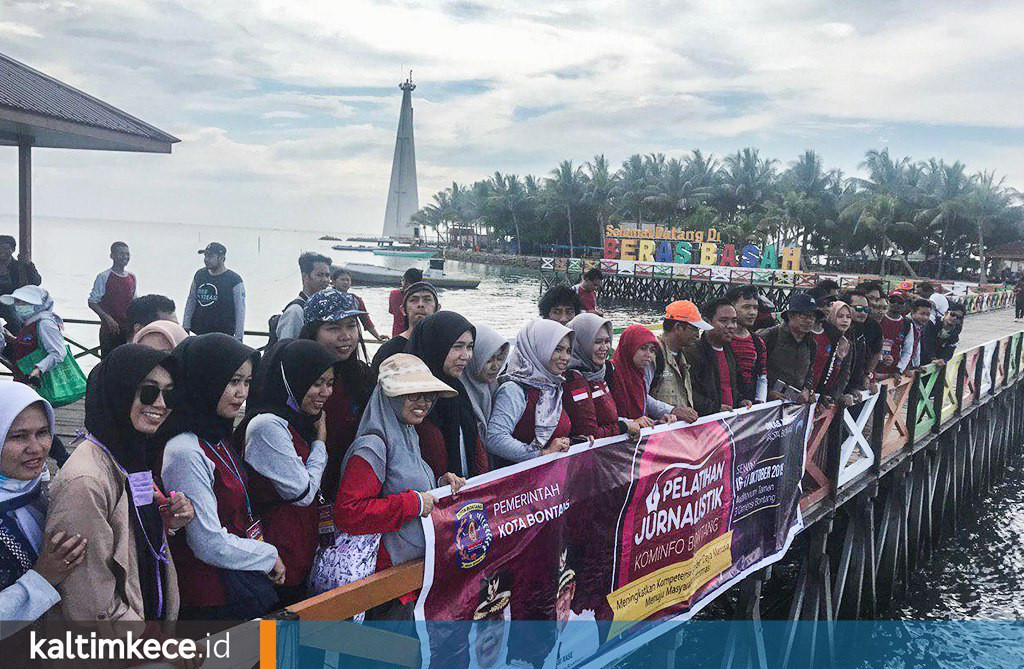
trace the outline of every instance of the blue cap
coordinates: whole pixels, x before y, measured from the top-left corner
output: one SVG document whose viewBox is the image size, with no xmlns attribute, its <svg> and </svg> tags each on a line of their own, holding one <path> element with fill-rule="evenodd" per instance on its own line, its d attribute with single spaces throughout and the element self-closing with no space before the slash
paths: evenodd
<svg viewBox="0 0 1024 669">
<path fill-rule="evenodd" d="M 824 318 L 824 313 L 820 308 L 813 296 L 806 293 L 802 293 L 791 296 L 786 312 L 789 313 L 805 313 L 814 312 Z"/>
<path fill-rule="evenodd" d="M 321 321 L 339 321 L 349 317 L 363 315 L 368 312 L 359 309 L 355 296 L 348 293 L 344 293 L 329 287 L 314 294 L 307 302 L 304 308 L 304 324 Z"/>
</svg>

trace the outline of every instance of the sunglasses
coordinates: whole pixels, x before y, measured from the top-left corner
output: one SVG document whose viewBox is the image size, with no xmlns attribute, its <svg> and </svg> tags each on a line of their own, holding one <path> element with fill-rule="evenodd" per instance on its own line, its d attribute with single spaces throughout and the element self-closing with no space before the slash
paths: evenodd
<svg viewBox="0 0 1024 669">
<path fill-rule="evenodd" d="M 144 385 L 139 387 L 138 392 L 138 398 L 141 403 L 148 406 L 153 405 L 162 394 L 166 404 L 171 407 L 173 395 L 173 388 L 163 389 L 154 385 Z"/>
<path fill-rule="evenodd" d="M 438 397 L 438 393 L 434 392 L 427 393 L 418 393 L 404 396 L 411 402 L 416 403 L 424 402 L 427 403 L 434 403 Z"/>
<path fill-rule="evenodd" d="M 870 313 L 871 309 L 870 306 L 859 305 L 851 308 L 856 312 L 861 313 Z"/>
</svg>

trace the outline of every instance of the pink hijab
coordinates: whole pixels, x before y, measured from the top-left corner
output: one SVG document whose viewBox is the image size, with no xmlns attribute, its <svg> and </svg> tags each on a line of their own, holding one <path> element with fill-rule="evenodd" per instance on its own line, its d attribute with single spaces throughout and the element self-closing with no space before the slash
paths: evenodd
<svg viewBox="0 0 1024 669">
<path fill-rule="evenodd" d="M 140 343 L 145 336 L 151 334 L 157 335 L 165 340 L 166 344 L 169 346 L 168 351 L 172 351 L 185 339 L 190 335 L 178 324 L 172 321 L 162 320 L 157 320 L 145 326 L 138 331 L 133 338 L 132 343 Z"/>
</svg>

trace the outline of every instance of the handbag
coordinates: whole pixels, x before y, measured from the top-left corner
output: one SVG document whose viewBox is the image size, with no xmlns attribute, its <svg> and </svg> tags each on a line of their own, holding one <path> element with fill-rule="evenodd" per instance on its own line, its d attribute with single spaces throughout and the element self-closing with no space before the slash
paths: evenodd
<svg viewBox="0 0 1024 669">
<path fill-rule="evenodd" d="M 50 370 L 42 374 L 38 394 L 44 398 L 55 408 L 71 404 L 83 398 L 86 393 L 87 379 L 85 375 L 71 352 L 70 347 L 66 345 L 64 359 Z M 48 352 L 39 346 L 36 350 L 18 360 L 17 365 L 20 371 L 27 376 L 32 371 L 36 364 L 47 356 Z"/>
<path fill-rule="evenodd" d="M 333 545 L 318 548 L 307 583 L 310 596 L 322 593 L 369 576 L 375 572 L 381 534 L 353 535 L 338 531 Z M 362 620 L 363 614 L 358 614 L 355 619 Z"/>
<path fill-rule="evenodd" d="M 221 578 L 226 594 L 225 619 L 230 620 L 245 621 L 262 617 L 276 608 L 279 600 L 272 583 L 265 572 L 221 569 Z"/>
</svg>

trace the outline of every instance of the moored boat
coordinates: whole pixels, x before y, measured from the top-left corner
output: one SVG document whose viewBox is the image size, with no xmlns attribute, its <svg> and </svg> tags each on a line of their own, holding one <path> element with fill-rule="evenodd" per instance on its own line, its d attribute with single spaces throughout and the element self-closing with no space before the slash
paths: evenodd
<svg viewBox="0 0 1024 669">
<path fill-rule="evenodd" d="M 377 256 L 414 258 L 418 259 L 431 258 L 436 254 L 436 250 L 430 249 L 425 250 L 415 249 L 404 249 L 389 247 L 377 248 L 372 250 L 373 254 Z"/>
<path fill-rule="evenodd" d="M 387 268 L 363 263 L 346 263 L 344 267 L 351 277 L 354 284 L 361 285 L 400 286 L 404 270 Z M 442 269 L 431 268 L 424 271 L 423 279 L 440 288 L 467 289 L 477 288 L 482 279 L 473 276 L 456 273 L 447 273 Z"/>
</svg>

